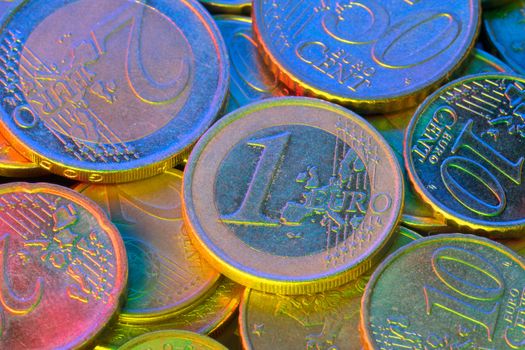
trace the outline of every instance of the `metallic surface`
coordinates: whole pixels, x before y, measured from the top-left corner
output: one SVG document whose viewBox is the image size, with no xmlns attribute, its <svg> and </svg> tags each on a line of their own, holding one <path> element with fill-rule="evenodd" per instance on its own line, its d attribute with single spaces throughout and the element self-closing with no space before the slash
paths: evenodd
<svg viewBox="0 0 525 350">
<path fill-rule="evenodd" d="M 501 57 L 517 72 L 521 74 L 525 74 L 525 0 L 515 0 L 507 5 L 498 7 L 490 11 L 484 12 L 484 24 L 489 42 Z"/>
<path fill-rule="evenodd" d="M 386 251 L 391 241 L 395 226 L 399 218 L 403 199 L 403 187 L 401 171 L 394 154 L 383 138 L 365 121 L 355 114 L 339 106 L 318 100 L 303 98 L 279 98 L 255 103 L 228 115 L 207 132 L 195 147 L 185 169 L 183 190 L 184 220 L 196 245 L 213 266 L 236 282 L 255 289 L 285 294 L 299 294 L 323 291 L 354 279 L 369 269 Z"/>
<path fill-rule="evenodd" d="M 250 15 L 252 5 L 251 0 L 199 0 L 202 4 L 206 6 L 210 11 L 214 13 L 243 14 Z"/>
<path fill-rule="evenodd" d="M 272 70 L 290 89 L 301 95 L 314 96 L 349 105 L 354 109 L 366 112 L 391 112 L 414 106 L 451 74 L 468 55 L 473 46 L 479 29 L 481 8 L 479 0 L 443 1 L 439 0 L 419 1 L 324 1 L 316 2 L 305 0 L 292 1 L 254 0 L 253 14 L 255 35 Z"/>
<path fill-rule="evenodd" d="M 119 317 L 121 321 L 132 323 L 150 323 L 167 318 L 189 306 L 208 292 L 218 280 L 219 275 L 197 252 L 184 229 L 181 211 L 181 203 L 182 171 L 170 170 L 165 173 L 146 180 L 118 185 L 103 185 L 81 184 L 74 189 L 92 200 L 104 209 L 121 233 L 128 255 L 129 266 L 128 299 Z"/>
<path fill-rule="evenodd" d="M 231 112 L 243 106 L 256 101 L 274 96 L 284 96 L 289 95 L 288 89 L 281 84 L 265 65 L 262 58 L 259 53 L 257 43 L 253 37 L 251 18 L 241 16 L 223 15 L 214 17 L 223 37 L 228 50 L 230 61 L 230 80 L 229 97 L 226 109 L 226 112 Z"/>
<path fill-rule="evenodd" d="M 195 0 L 152 0 L 146 5 L 132 0 L 114 0 L 44 1 L 24 1 L 3 24 L 1 37 L 0 80 L 8 82 L 0 90 L 2 132 L 9 142 L 26 157 L 52 172 L 77 180 L 102 183 L 130 181 L 152 176 L 163 172 L 182 160 L 189 148 L 210 125 L 222 107 L 228 87 L 229 66 L 223 41 L 212 19 Z"/>
<path fill-rule="evenodd" d="M 124 245 L 116 228 L 93 202 L 73 191 L 64 187 L 48 184 L 13 183 L 0 186 L 0 265 L 2 280 L 0 284 L 0 349 L 74 349 L 88 345 L 119 309 L 127 279 L 127 261 Z"/>
<path fill-rule="evenodd" d="M 490 240 L 463 234 L 437 236 L 419 240 L 403 248 L 383 262 L 373 275 L 363 296 L 361 312 L 361 328 L 365 349 L 487 349 L 491 350 L 522 349 L 525 344 L 524 320 L 525 300 L 525 262 L 518 255 L 507 248 Z"/>
<path fill-rule="evenodd" d="M 202 334 L 210 334 L 215 331 L 227 322 L 232 316 L 237 309 L 244 291 L 244 287 L 223 277 L 211 295 L 202 300 L 195 302 L 193 306 L 169 319 L 147 325 L 137 325 L 125 323 L 121 319 L 113 325 L 109 326 L 97 340 L 97 346 L 94 350 L 110 350 L 115 349 L 133 338 L 149 332 L 155 331 L 175 329 L 190 331 Z"/>
<path fill-rule="evenodd" d="M 223 345 L 208 337 L 191 332 L 176 330 L 172 330 L 168 331 L 162 331 L 149 333 L 134 339 L 119 348 L 119 350 L 179 350 L 228 350 Z"/>
<path fill-rule="evenodd" d="M 525 188 L 522 184 L 525 155 L 525 79 L 515 76 L 499 74 L 485 74 L 464 78 L 448 84 L 432 95 L 419 107 L 407 130 L 405 145 L 405 162 L 410 179 L 416 191 L 435 210 L 437 215 L 441 215 L 450 223 L 468 230 L 495 236 L 508 237 L 519 234 L 525 226 L 525 207 L 522 203 Z"/>
<path fill-rule="evenodd" d="M 29 177 L 42 175 L 47 173 L 47 171 L 30 161 L 24 157 L 10 145 L 4 137 L 0 134 L 0 176 L 9 177 Z"/>
<path fill-rule="evenodd" d="M 244 349 L 263 350 L 284 349 L 333 349 L 358 350 L 362 348 L 358 331 L 359 327 L 360 305 L 361 298 L 370 274 L 332 290 L 322 293 L 299 296 L 287 296 L 265 293 L 247 289 L 242 300 L 239 320 Z M 417 234 L 400 226 L 397 230 L 395 242 L 390 250 L 388 255 L 407 244 L 422 237 Z"/>
<path fill-rule="evenodd" d="M 507 4 L 511 3 L 516 0 L 481 0 L 483 8 L 483 10 L 485 10 L 497 8 Z"/>
</svg>

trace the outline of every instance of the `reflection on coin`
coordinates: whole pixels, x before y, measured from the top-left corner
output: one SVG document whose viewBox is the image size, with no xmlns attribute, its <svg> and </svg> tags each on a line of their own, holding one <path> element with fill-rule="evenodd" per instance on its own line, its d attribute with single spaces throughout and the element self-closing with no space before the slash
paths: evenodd
<svg viewBox="0 0 525 350">
<path fill-rule="evenodd" d="M 222 34 L 228 50 L 230 61 L 230 80 L 229 97 L 226 109 L 227 112 L 231 112 L 245 105 L 268 97 L 289 95 L 288 91 L 273 75 L 265 65 L 258 51 L 258 45 L 255 41 L 252 35 L 252 25 L 251 18 L 247 17 L 227 15 L 215 17 L 216 22 Z"/>
<path fill-rule="evenodd" d="M 361 313 L 361 327 L 365 349 L 387 349 L 394 341 L 398 349 L 495 349 L 499 350 L 522 349 L 525 343 L 524 320 L 525 300 L 525 263 L 517 254 L 497 243 L 475 236 L 457 234 L 437 236 L 416 241 L 402 249 L 383 262 L 373 275 L 363 297 Z"/>
<path fill-rule="evenodd" d="M 0 267 L 2 281 L 0 285 L 0 349 L 11 349 L 71 349 L 85 346 L 95 337 L 118 310 L 127 279 L 127 268 L 125 248 L 118 232 L 105 215 L 93 202 L 75 192 L 60 186 L 44 184 L 11 183 L 0 187 Z"/>
<path fill-rule="evenodd" d="M 255 103 L 230 114 L 214 126 L 199 142 L 190 156 L 184 177 L 184 219 L 198 248 L 222 273 L 239 283 L 255 289 L 286 294 L 298 294 L 323 291 L 354 279 L 365 272 L 386 252 L 401 211 L 403 188 L 400 168 L 391 149 L 377 131 L 357 115 L 339 106 L 318 100 L 303 98 L 279 98 Z"/>
<path fill-rule="evenodd" d="M 11 82 L 0 89 L 3 113 L 1 122 L 4 135 L 17 150 L 50 171 L 76 180 L 105 183 L 132 181 L 164 172 L 183 159 L 189 148 L 211 124 L 221 108 L 227 92 L 229 66 L 223 41 L 212 19 L 195 0 L 152 0 L 146 5 L 132 0 L 82 0 L 71 2 L 29 0 L 15 10 L 7 22 L 0 38 L 3 45 L 0 62 L 0 80 Z"/>
<path fill-rule="evenodd" d="M 455 225 L 497 236 L 508 237 L 519 232 L 525 225 L 525 206 L 521 205 L 525 189 L 522 184 L 525 149 L 525 79 L 501 74 L 487 74 L 467 77 L 449 84 L 432 95 L 421 105 L 408 128 L 405 143 L 405 159 L 408 172 L 415 189 L 436 212 Z"/>
<path fill-rule="evenodd" d="M 443 1 L 439 0 L 417 1 L 382 1 L 374 0 L 330 3 L 326 1 L 315 2 L 303 0 L 291 1 L 254 0 L 253 11 L 255 35 L 265 55 L 265 60 L 284 83 L 299 95 L 315 96 L 349 105 L 364 112 L 391 112 L 414 106 L 459 66 L 473 47 L 480 21 L 480 0 Z"/>
<path fill-rule="evenodd" d="M 225 278 L 221 278 L 217 287 L 211 295 L 194 303 L 194 307 L 182 312 L 171 318 L 158 323 L 146 325 L 135 325 L 126 323 L 120 320 L 115 324 L 106 329 L 97 341 L 98 344 L 95 350 L 115 349 L 133 338 L 149 332 L 155 331 L 175 329 L 185 330 L 203 334 L 209 334 L 220 328 L 223 324 L 229 320 L 238 307 L 244 288 L 238 284 Z"/>
<path fill-rule="evenodd" d="M 241 335 L 245 349 L 261 350 L 286 349 L 335 349 L 358 350 L 362 348 L 358 332 L 359 327 L 360 305 L 362 295 L 370 275 L 367 275 L 335 289 L 322 293 L 299 296 L 286 296 L 249 290 L 245 292 L 241 305 L 240 318 Z M 417 234 L 404 228 L 398 228 L 394 243 L 388 254 L 422 237 Z"/>
<path fill-rule="evenodd" d="M 251 11 L 251 0 L 198 0 L 203 4 L 211 11 L 215 13 L 241 14 L 241 13 L 249 15 Z"/>
<path fill-rule="evenodd" d="M 168 350 L 172 349 L 176 350 L 180 349 L 187 350 L 229 350 L 211 338 L 191 332 L 178 330 L 172 330 L 170 331 L 161 331 L 149 333 L 134 339 L 120 347 L 119 350 Z"/>
<path fill-rule="evenodd" d="M 497 58 L 484 51 L 480 49 L 475 48 L 464 63 L 462 68 L 453 75 L 457 78 L 464 76 L 482 73 L 505 72 L 509 73 L 513 73 L 513 70 L 507 65 Z"/>
<path fill-rule="evenodd" d="M 525 0 L 515 0 L 507 5 L 498 7 L 490 11 L 484 12 L 484 23 L 488 39 L 490 43 L 496 50 L 501 57 L 517 72 L 521 74 L 525 74 Z"/>
<path fill-rule="evenodd" d="M 119 317 L 121 321 L 135 323 L 150 323 L 160 318 L 166 318 L 190 305 L 210 290 L 220 276 L 197 252 L 184 229 L 181 212 L 181 201 L 182 171 L 170 170 L 164 174 L 142 181 L 116 185 L 102 185 L 82 184 L 75 189 L 94 201 L 106 211 L 121 233 L 128 253 L 129 269 L 128 299 Z"/>
<path fill-rule="evenodd" d="M 24 157 L 10 145 L 4 137 L 0 134 L 0 176 L 11 177 L 29 177 L 43 175 L 47 172 L 42 168 Z"/>
</svg>

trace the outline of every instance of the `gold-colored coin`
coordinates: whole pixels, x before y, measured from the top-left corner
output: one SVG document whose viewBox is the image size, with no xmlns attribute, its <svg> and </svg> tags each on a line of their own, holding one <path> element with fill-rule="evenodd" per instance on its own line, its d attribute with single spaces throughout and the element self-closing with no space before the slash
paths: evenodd
<svg viewBox="0 0 525 350">
<path fill-rule="evenodd" d="M 223 326 L 232 316 L 236 312 L 245 288 L 238 284 L 226 278 L 222 278 L 219 282 L 217 287 L 211 295 L 195 302 L 193 306 L 171 318 L 160 322 L 147 325 L 139 325 L 126 323 L 120 320 L 109 327 L 104 332 L 98 339 L 98 344 L 95 350 L 114 350 L 131 339 L 149 332 L 156 331 L 175 329 L 185 330 L 202 334 L 211 334 Z"/>
<path fill-rule="evenodd" d="M 299 349 L 333 349 L 360 350 L 361 346 L 358 334 L 361 298 L 370 275 L 368 274 L 356 280 L 332 290 L 321 293 L 298 296 L 288 296 L 265 293 L 253 290 L 246 290 L 241 305 L 239 321 L 244 348 L 250 350 Z M 407 229 L 400 227 L 397 231 L 396 239 L 389 252 L 391 254 L 401 247 L 422 237 L 418 234 Z"/>
<path fill-rule="evenodd" d="M 94 201 L 106 211 L 121 233 L 128 253 L 129 269 L 128 297 L 127 302 L 119 317 L 119 321 L 131 323 L 149 323 L 168 318 L 174 314 L 180 312 L 211 291 L 219 277 L 219 273 L 208 264 L 197 252 L 184 229 L 181 211 L 181 203 L 182 171 L 170 170 L 164 174 L 141 181 L 116 185 L 81 184 L 75 189 Z"/>
</svg>

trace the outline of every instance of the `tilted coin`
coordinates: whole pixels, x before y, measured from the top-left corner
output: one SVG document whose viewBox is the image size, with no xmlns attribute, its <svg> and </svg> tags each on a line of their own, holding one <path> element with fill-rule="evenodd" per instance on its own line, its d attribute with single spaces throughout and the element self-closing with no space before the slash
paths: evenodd
<svg viewBox="0 0 525 350">
<path fill-rule="evenodd" d="M 391 112 L 414 106 L 425 97 L 455 70 L 467 56 L 474 45 L 480 21 L 480 0 L 463 0 L 451 2 L 438 0 L 420 1 L 322 1 L 302 0 L 294 1 L 254 0 L 253 11 L 255 35 L 265 56 L 265 61 L 286 85 L 300 95 L 315 96 L 349 105 L 364 112 Z"/>
<path fill-rule="evenodd" d="M 403 248 L 383 262 L 373 275 L 363 297 L 361 313 L 361 327 L 365 349 L 485 349 L 490 350 L 523 349 L 525 344 L 525 262 L 515 253 L 501 245 L 486 239 L 469 235 L 455 234 L 438 236 L 419 240 Z"/>
<path fill-rule="evenodd" d="M 241 305 L 239 320 L 243 342 L 245 349 L 261 350 L 286 349 L 336 349 L 357 350 L 362 349 L 359 334 L 359 322 L 361 297 L 369 277 L 367 275 L 335 289 L 321 293 L 298 296 L 286 296 L 249 290 L 245 292 Z M 405 245 L 422 237 L 411 231 L 400 227 L 393 245 L 389 251 L 390 254 Z"/>
<path fill-rule="evenodd" d="M 160 319 L 164 319 L 184 309 L 209 292 L 219 278 L 219 274 L 202 258 L 192 244 L 183 226 L 181 203 L 182 171 L 170 170 L 165 173 L 146 180 L 124 184 L 106 185 L 80 184 L 76 190 L 94 201 L 106 211 L 120 232 L 128 253 L 129 269 L 128 295 L 126 304 L 119 316 L 119 320 L 132 323 L 150 323 Z"/>
<path fill-rule="evenodd" d="M 152 0 L 146 4 L 129 0 L 82 0 L 71 2 L 30 0 L 17 7 L 4 25 L 0 39 L 4 48 L 0 55 L 0 80 L 9 82 L 0 87 L 2 133 L 12 145 L 24 155 L 50 171 L 76 180 L 105 183 L 131 181 L 162 173 L 184 158 L 189 148 L 211 124 L 222 107 L 227 91 L 229 66 L 223 41 L 212 19 L 196 0 Z"/>
<path fill-rule="evenodd" d="M 227 112 L 231 112 L 243 106 L 256 101 L 274 96 L 285 96 L 290 94 L 287 90 L 270 71 L 265 65 L 258 51 L 258 45 L 254 39 L 252 33 L 252 23 L 251 18 L 241 16 L 224 15 L 215 17 L 216 22 L 222 34 L 229 53 L 230 63 L 230 80 L 229 97 L 226 109 Z"/>
<path fill-rule="evenodd" d="M 504 72 L 509 73 L 513 73 L 513 70 L 506 64 L 497 58 L 486 52 L 478 48 L 474 48 L 472 52 L 464 63 L 462 68 L 461 68 L 453 75 L 457 78 L 468 75 L 483 73 Z"/>
<path fill-rule="evenodd" d="M 525 0 L 515 0 L 507 5 L 499 7 L 484 13 L 484 24 L 489 42 L 495 49 L 500 56 L 517 72 L 521 74 L 525 74 Z"/>
<path fill-rule="evenodd" d="M 209 337 L 186 331 L 172 330 L 170 331 L 161 331 L 149 333 L 134 339 L 120 347 L 119 350 L 156 350 L 185 349 L 198 350 L 229 350 L 217 342 Z"/>
<path fill-rule="evenodd" d="M 241 13 L 249 15 L 251 11 L 251 0 L 199 0 L 202 4 L 206 6 L 210 11 L 217 13 L 242 14 Z"/>
<path fill-rule="evenodd" d="M 522 194 L 525 188 L 522 184 L 525 149 L 525 79 L 503 74 L 485 74 L 464 78 L 448 84 L 432 95 L 420 106 L 407 130 L 405 145 L 405 160 L 409 176 L 417 193 L 451 224 L 493 236 L 510 237 L 518 234 L 525 225 L 525 208 L 522 204 Z"/>
<path fill-rule="evenodd" d="M 2 281 L 0 285 L 0 349 L 76 349 L 89 344 L 119 309 L 127 278 L 127 262 L 125 248 L 117 230 L 104 213 L 92 202 L 83 196 L 67 188 L 49 184 L 12 183 L 0 186 L 0 267 Z"/>
<path fill-rule="evenodd" d="M 48 172 L 43 169 L 23 156 L 10 145 L 4 137 L 0 134 L 0 176 L 11 177 L 24 177 L 39 176 Z"/>
<path fill-rule="evenodd" d="M 400 168 L 393 152 L 378 132 L 359 116 L 339 106 L 318 100 L 303 98 L 281 98 L 266 100 L 252 104 L 228 115 L 207 132 L 193 150 L 185 170 L 183 192 L 184 218 L 195 244 L 216 268 L 236 282 L 255 289 L 286 294 L 298 294 L 322 291 L 355 279 L 376 263 L 389 246 L 402 206 L 403 186 Z"/>
<path fill-rule="evenodd" d="M 237 309 L 244 291 L 244 287 L 223 277 L 211 295 L 202 300 L 196 301 L 193 306 L 169 319 L 147 325 L 128 324 L 120 320 L 116 324 L 109 326 L 97 340 L 97 345 L 94 350 L 111 350 L 117 348 L 133 338 L 154 331 L 175 329 L 191 331 L 202 334 L 211 334 L 225 324 L 232 316 Z"/>
</svg>

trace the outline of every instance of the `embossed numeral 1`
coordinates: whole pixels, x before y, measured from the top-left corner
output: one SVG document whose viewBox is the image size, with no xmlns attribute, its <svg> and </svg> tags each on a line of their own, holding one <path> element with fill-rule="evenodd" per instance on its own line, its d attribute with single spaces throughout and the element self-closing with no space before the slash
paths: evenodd
<svg viewBox="0 0 525 350">
<path fill-rule="evenodd" d="M 290 138 L 290 132 L 286 132 L 275 135 L 250 141 L 247 145 L 262 149 L 260 157 L 251 180 L 249 184 L 247 192 L 238 210 L 231 214 L 222 216 L 221 220 L 226 223 L 241 224 L 246 224 L 264 226 L 277 226 L 279 222 L 268 217 L 263 213 L 263 204 L 268 194 L 273 179 L 282 159 Z"/>
<path fill-rule="evenodd" d="M 502 275 L 495 265 L 477 253 L 464 249 L 453 247 L 443 247 L 434 252 L 432 258 L 432 267 L 435 274 L 443 284 L 443 286 L 436 286 L 424 285 L 424 292 L 426 300 L 427 314 L 431 314 L 434 307 L 436 307 L 456 315 L 470 322 L 483 326 L 487 330 L 488 340 L 492 341 L 496 324 L 498 319 L 500 305 L 499 298 L 503 295 L 505 288 Z"/>
<path fill-rule="evenodd" d="M 441 166 L 441 174 L 443 182 L 450 194 L 464 206 L 470 210 L 481 215 L 488 216 L 494 216 L 499 214 L 506 208 L 506 196 L 505 191 L 497 177 L 488 169 L 478 162 L 471 159 L 459 156 L 453 156 L 446 159 Z M 461 149 L 468 149 L 496 170 L 518 185 L 522 183 L 522 176 L 523 166 L 525 159 L 521 156 L 518 161 L 513 163 L 502 155 L 472 132 L 472 127 L 473 121 L 469 120 L 466 124 L 451 150 L 452 154 L 456 154 Z M 455 169 L 466 175 L 483 186 L 494 195 L 498 204 L 492 204 L 485 201 L 480 198 L 460 184 L 452 175 L 450 169 Z"/>
</svg>

